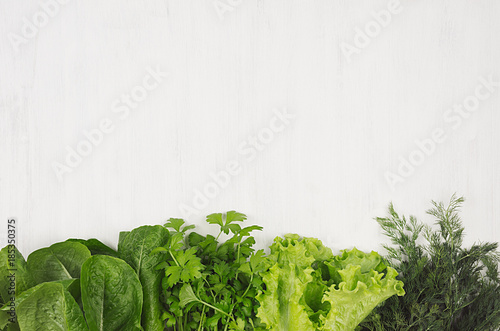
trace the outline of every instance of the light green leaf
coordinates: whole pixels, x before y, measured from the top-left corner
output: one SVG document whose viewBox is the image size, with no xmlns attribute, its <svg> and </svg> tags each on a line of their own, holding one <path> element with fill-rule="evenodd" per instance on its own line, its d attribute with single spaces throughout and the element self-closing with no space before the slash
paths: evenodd
<svg viewBox="0 0 500 331">
<path fill-rule="evenodd" d="M 331 331 L 342 331 L 355 330 L 356 326 L 363 321 L 376 306 L 388 298 L 396 294 L 400 296 L 404 295 L 403 283 L 395 279 L 397 272 L 388 266 L 385 278 L 384 274 L 371 270 L 366 274 L 361 273 L 362 269 L 360 265 L 355 266 L 350 265 L 345 269 L 340 271 L 343 281 L 338 285 L 332 285 L 323 298 L 323 302 L 329 302 L 331 305 L 331 309 L 326 317 L 321 317 L 324 324 L 320 329 Z"/>
<path fill-rule="evenodd" d="M 293 264 L 283 265 L 281 268 L 277 263 L 263 276 L 263 280 L 266 285 L 266 290 L 257 296 L 257 299 L 260 303 L 257 314 L 261 321 L 266 324 L 268 329 L 279 331 L 313 331 L 316 329 L 310 320 L 304 306 L 300 302 L 307 285 L 313 279 L 311 275 L 313 269 L 311 268 L 300 270 Z"/>
<path fill-rule="evenodd" d="M 252 273 L 252 271 L 250 267 L 250 263 L 249 262 L 242 264 L 238 269 L 238 271 L 240 271 L 246 274 L 251 275 Z"/>
<path fill-rule="evenodd" d="M 226 225 L 227 225 L 233 222 L 242 222 L 247 219 L 247 216 L 244 214 L 234 211 L 228 211 L 226 214 Z"/>
<path fill-rule="evenodd" d="M 181 232 L 181 228 L 184 223 L 185 225 L 185 221 L 183 219 L 171 218 L 170 218 L 164 226 L 167 228 L 171 228 L 178 232 Z"/>
<path fill-rule="evenodd" d="M 403 295 L 402 282 L 395 280 L 396 271 L 384 265 L 380 256 L 374 252 L 366 254 L 356 249 L 345 251 L 339 256 L 333 256 L 330 249 L 324 246 L 317 238 L 302 238 L 294 233 L 281 238 L 276 238 L 271 248 L 271 255 L 267 258 L 275 264 L 262 277 L 267 289 L 256 297 L 260 304 L 257 315 L 269 330 L 308 330 L 349 331 L 353 329 L 380 303 L 395 294 Z"/>
<path fill-rule="evenodd" d="M 239 234 L 243 236 L 249 236 L 252 231 L 262 231 L 263 229 L 263 227 L 261 226 L 254 225 L 250 226 L 247 227 L 243 228 L 242 228 Z"/>
<path fill-rule="evenodd" d="M 165 269 L 165 272 L 167 287 L 172 287 L 179 282 L 181 276 L 182 270 L 183 269 L 179 266 L 175 265 L 174 266 L 170 266 Z"/>
<path fill-rule="evenodd" d="M 271 247 L 271 254 L 268 258 L 275 263 L 267 272 L 263 274 L 263 280 L 266 285 L 266 290 L 258 295 L 257 298 L 261 305 L 258 309 L 257 316 L 266 324 L 268 329 L 280 331 L 312 331 L 316 329 L 313 323 L 309 318 L 307 308 L 301 301 L 308 284 L 313 281 L 312 272 L 313 272 L 312 265 L 315 261 L 313 256 L 308 252 L 303 240 L 298 235 L 288 234 L 284 238 L 276 237 Z"/>
<path fill-rule="evenodd" d="M 190 284 L 184 284 L 181 289 L 179 294 L 180 302 L 181 303 L 179 303 L 181 307 L 185 307 L 187 305 L 192 302 L 198 302 L 199 300 L 196 296 Z"/>
<path fill-rule="evenodd" d="M 216 224 L 221 226 L 221 228 L 224 224 L 223 225 L 222 214 L 220 213 L 214 213 L 207 216 L 206 221 L 210 224 Z"/>
</svg>

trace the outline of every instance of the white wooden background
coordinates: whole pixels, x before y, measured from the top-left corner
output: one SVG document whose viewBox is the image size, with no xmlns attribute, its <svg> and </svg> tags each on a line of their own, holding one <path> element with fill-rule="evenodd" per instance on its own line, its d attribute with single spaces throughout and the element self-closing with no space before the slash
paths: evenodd
<svg viewBox="0 0 500 331">
<path fill-rule="evenodd" d="M 61 2 L 0 0 L 0 244 L 5 245 L 7 218 L 16 217 L 18 243 L 23 254 L 70 237 L 95 237 L 115 246 L 119 231 L 145 224 L 161 224 L 170 217 L 183 217 L 182 206 L 192 206 L 196 190 L 217 190 L 188 220 L 205 231 L 204 215 L 233 209 L 248 214 L 249 222 L 266 227 L 258 237 L 262 247 L 271 243 L 274 237 L 291 231 L 322 239 L 335 250 L 352 247 L 379 250 L 384 239 L 373 217 L 385 215 L 386 205 L 392 200 L 398 209 L 430 223 L 434 220 L 424 214 L 431 200 L 448 200 L 454 192 L 467 198 L 462 213 L 467 232 L 467 245 L 475 241 L 500 241 L 500 87 L 494 84 L 472 112 L 451 109 L 473 100 L 482 80 L 500 81 L 500 2 L 493 0 L 401 1 L 400 5 L 386 1 L 210 0 L 89 1 L 67 0 Z M 68 167 L 59 180 L 54 167 L 64 165 L 69 149 L 89 147 L 84 133 L 100 127 L 102 120 L 109 132 L 76 167 Z M 421 163 L 392 186 L 385 177 L 390 173 L 398 175 L 398 166 L 412 156 Z M 121 96 L 135 92 L 140 100 L 144 78 L 152 88 L 134 108 L 126 106 Z M 444 134 L 429 155 L 421 154 L 415 141 L 428 141 L 436 132 Z M 215 184 L 210 174 L 229 167 L 237 169 L 227 185 Z M 397 8 L 388 21 L 382 28 L 372 14 Z M 252 150 L 256 157 L 250 160 L 251 137 L 260 135 L 269 142 Z M 274 119 L 276 109 L 294 114 L 286 125 Z M 359 31 L 369 29 L 372 36 L 363 46 Z M 270 139 L 269 132 L 277 125 L 283 130 Z M 157 84 L 147 76 L 151 70 L 165 73 L 156 74 Z"/>
</svg>

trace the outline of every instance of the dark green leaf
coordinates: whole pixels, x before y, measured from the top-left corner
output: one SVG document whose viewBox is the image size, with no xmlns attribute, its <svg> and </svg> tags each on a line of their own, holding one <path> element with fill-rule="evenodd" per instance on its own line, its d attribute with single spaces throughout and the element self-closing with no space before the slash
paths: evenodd
<svg viewBox="0 0 500 331">
<path fill-rule="evenodd" d="M 144 300 L 142 316 L 142 324 L 146 330 L 157 331 L 163 331 L 163 322 L 161 319 L 162 309 L 162 305 L 160 301 L 161 285 L 161 280 L 163 276 L 163 272 L 155 267 L 163 261 L 164 257 L 160 254 L 151 254 L 154 249 L 167 244 L 169 236 L 168 230 L 164 227 L 157 225 L 155 226 L 142 226 L 133 230 L 123 239 L 118 248 L 118 252 L 123 259 L 133 267 L 139 277 L 142 285 Z"/>
<path fill-rule="evenodd" d="M 9 245 L 0 250 L 0 300 L 2 303 L 6 303 L 12 299 L 12 295 L 8 292 L 12 290 L 11 284 L 15 284 L 15 293 L 19 294 L 36 284 L 28 271 L 26 262 L 24 258 L 14 245 Z"/>
<path fill-rule="evenodd" d="M 75 278 L 79 278 L 82 265 L 92 255 L 87 247 L 80 243 L 76 242 L 63 242 L 54 244 L 49 247 L 40 249 L 30 254 L 27 260 L 27 267 L 29 272 L 37 283 L 38 283 Z"/>
<path fill-rule="evenodd" d="M 81 239 L 69 239 L 65 241 L 70 242 L 78 242 L 84 245 L 88 248 L 91 253 L 91 255 L 107 255 L 111 256 L 118 257 L 118 253 L 113 249 L 109 247 L 100 241 L 96 239 L 92 238 L 87 240 Z"/>
<path fill-rule="evenodd" d="M 18 319 L 21 330 L 68 331 L 83 331 L 88 330 L 87 324 L 79 307 L 72 295 L 66 290 L 62 284 L 55 282 L 50 282 L 42 284 L 19 304 L 17 308 Z"/>
<path fill-rule="evenodd" d="M 188 235 L 188 242 L 189 246 L 193 247 L 196 246 L 201 243 L 207 238 L 195 232 L 193 232 Z"/>
<path fill-rule="evenodd" d="M 143 302 L 142 287 L 136 272 L 124 261 L 120 259 L 103 255 L 95 255 L 88 259 L 82 267 L 81 280 L 82 300 L 86 318 L 91 331 L 135 331 L 141 329 L 141 315 Z"/>
</svg>

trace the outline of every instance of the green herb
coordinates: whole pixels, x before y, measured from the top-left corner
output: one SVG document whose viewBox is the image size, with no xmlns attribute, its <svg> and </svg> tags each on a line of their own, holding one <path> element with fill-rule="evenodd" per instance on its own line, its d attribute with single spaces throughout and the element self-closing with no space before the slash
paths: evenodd
<svg viewBox="0 0 500 331">
<path fill-rule="evenodd" d="M 388 263 L 400 271 L 400 278 L 405 284 L 406 296 L 391 298 L 362 324 L 363 329 L 370 330 L 441 330 L 474 331 L 497 330 L 500 326 L 500 280 L 498 272 L 499 255 L 497 251 L 498 243 L 478 243 L 469 248 L 463 248 L 464 227 L 459 217 L 459 211 L 464 199 L 453 196 L 448 206 L 432 201 L 433 208 L 426 212 L 435 217 L 438 229 L 434 230 L 429 226 L 419 222 L 412 215 L 409 219 L 396 213 L 392 204 L 389 205 L 389 217 L 376 219 L 384 231 L 391 240 L 394 246 L 384 246 L 388 252 Z"/>
<path fill-rule="evenodd" d="M 207 216 L 207 223 L 219 226 L 219 234 L 215 237 L 211 235 L 203 236 L 195 232 L 187 234 L 195 226 L 186 226 L 182 219 L 171 219 L 164 225 L 172 230 L 170 239 L 166 246 L 158 248 L 155 252 L 163 252 L 165 261 L 158 266 L 166 271 L 163 284 L 168 310 L 165 316 L 167 326 L 172 330 L 248 330 L 253 330 L 257 323 L 256 314 L 258 304 L 255 297 L 262 288 L 262 280 L 260 273 L 267 269 L 269 264 L 262 251 L 254 252 L 252 246 L 256 243 L 250 232 L 263 229 L 259 226 L 241 227 L 240 223 L 247 219 L 244 214 L 231 211 L 225 215 L 218 213 Z M 223 242 L 218 241 L 222 234 L 232 236 Z"/>
</svg>

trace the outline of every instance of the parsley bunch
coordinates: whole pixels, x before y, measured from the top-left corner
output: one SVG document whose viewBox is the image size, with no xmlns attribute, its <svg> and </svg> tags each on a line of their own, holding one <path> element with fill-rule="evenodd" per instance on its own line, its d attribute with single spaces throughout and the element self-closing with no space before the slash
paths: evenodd
<svg viewBox="0 0 500 331">
<path fill-rule="evenodd" d="M 404 282 L 406 295 L 402 297 L 391 297 L 361 324 L 360 330 L 406 330 L 473 331 L 498 330 L 500 326 L 500 279 L 498 269 L 500 258 L 497 248 L 499 243 L 478 243 L 469 248 L 462 247 L 464 228 L 459 216 L 459 210 L 464 200 L 453 195 L 448 206 L 433 201 L 433 208 L 426 212 L 436 218 L 437 231 L 413 218 L 400 217 L 391 203 L 389 207 L 389 217 L 376 219 L 394 246 L 383 246 L 388 252 L 388 263 L 400 272 L 400 279 Z"/>
<path fill-rule="evenodd" d="M 219 234 L 215 237 L 211 235 L 204 236 L 194 232 L 187 234 L 188 231 L 194 229 L 193 225 L 186 226 L 183 219 L 171 219 L 164 225 L 172 232 L 167 244 L 154 250 L 152 254 L 162 252 L 165 260 L 158 265 L 158 269 L 165 269 L 165 274 L 162 284 L 163 290 L 163 299 L 167 309 L 163 317 L 169 330 L 253 330 L 259 327 L 256 316 L 259 305 L 255 297 L 263 288 L 261 273 L 269 269 L 270 263 L 263 250 L 255 251 L 252 247 L 256 240 L 250 235 L 252 231 L 263 230 L 260 226 L 241 227 L 240 223 L 246 220 L 246 215 L 229 210 L 225 215 L 218 213 L 207 216 L 207 222 L 219 226 Z M 224 242 L 219 241 L 222 234 L 232 236 Z"/>
</svg>

